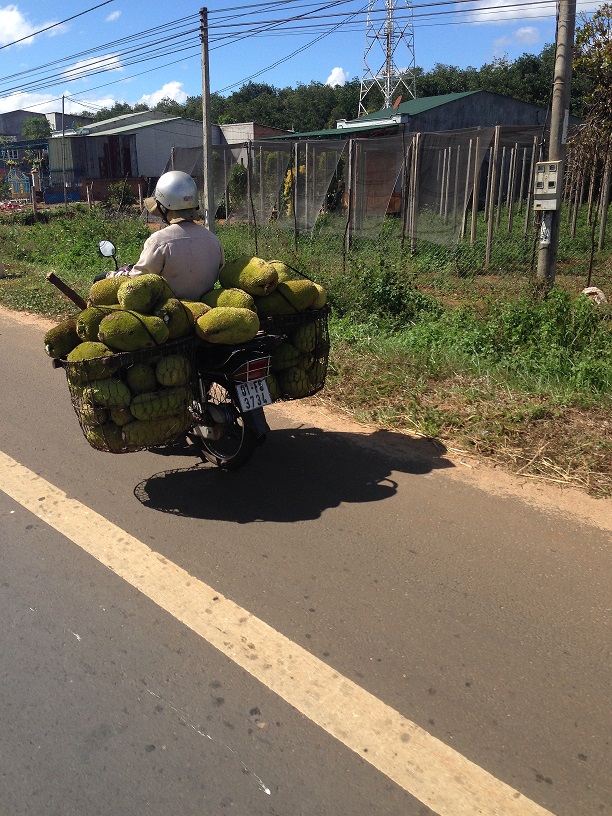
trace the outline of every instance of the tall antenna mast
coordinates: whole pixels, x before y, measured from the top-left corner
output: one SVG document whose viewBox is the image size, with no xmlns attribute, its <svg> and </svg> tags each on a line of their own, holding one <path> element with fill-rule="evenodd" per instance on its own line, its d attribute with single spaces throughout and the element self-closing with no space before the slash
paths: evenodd
<svg viewBox="0 0 612 816">
<path fill-rule="evenodd" d="M 358 116 L 368 113 L 366 104 L 368 95 L 373 87 L 378 87 L 383 95 L 385 109 L 392 107 L 396 93 L 405 94 L 410 98 L 416 98 L 416 81 L 414 41 L 413 8 L 409 1 L 405 0 L 401 8 L 404 24 L 400 26 L 394 16 L 398 0 L 369 0 Z M 396 67 L 400 59 L 401 68 Z"/>
</svg>

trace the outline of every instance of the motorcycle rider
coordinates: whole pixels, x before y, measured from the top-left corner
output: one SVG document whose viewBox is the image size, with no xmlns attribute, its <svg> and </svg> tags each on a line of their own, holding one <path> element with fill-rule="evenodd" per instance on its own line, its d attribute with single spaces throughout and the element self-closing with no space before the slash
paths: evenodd
<svg viewBox="0 0 612 816">
<path fill-rule="evenodd" d="M 216 235 L 194 221 L 198 214 L 199 206 L 197 186 L 192 177 L 186 173 L 174 170 L 164 173 L 159 179 L 152 197 L 145 199 L 144 204 L 149 213 L 160 216 L 167 226 L 151 234 L 145 242 L 139 260 L 131 267 L 124 267 L 108 274 L 104 277 L 114 277 L 120 275 L 131 277 L 147 273 L 159 274 L 166 279 L 176 297 L 183 300 L 199 300 L 201 296 L 213 288 L 224 262 L 223 247 Z"/>
</svg>

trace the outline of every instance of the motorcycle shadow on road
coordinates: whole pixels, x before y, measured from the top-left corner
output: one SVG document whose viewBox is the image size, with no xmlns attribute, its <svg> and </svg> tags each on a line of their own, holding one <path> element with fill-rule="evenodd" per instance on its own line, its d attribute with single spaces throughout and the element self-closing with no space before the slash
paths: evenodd
<svg viewBox="0 0 612 816">
<path fill-rule="evenodd" d="M 202 462 L 157 473 L 137 485 L 133 493 L 143 505 L 158 511 L 187 517 L 227 521 L 242 524 L 256 521 L 287 522 L 317 519 L 326 510 L 343 504 L 382 501 L 398 493 L 398 483 L 393 477 L 394 473 L 425 475 L 436 469 L 454 467 L 444 456 L 445 448 L 434 440 L 413 438 L 385 430 L 379 430 L 367 436 L 352 433 L 324 431 L 318 428 L 302 427 L 274 430 L 263 447 L 257 450 L 252 460 L 238 471 L 227 472 Z M 192 454 L 184 454 L 191 460 Z"/>
</svg>

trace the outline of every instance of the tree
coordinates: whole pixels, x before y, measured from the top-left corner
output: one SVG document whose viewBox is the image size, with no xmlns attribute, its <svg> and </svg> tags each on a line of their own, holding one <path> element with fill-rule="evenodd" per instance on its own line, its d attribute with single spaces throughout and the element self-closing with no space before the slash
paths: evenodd
<svg viewBox="0 0 612 816">
<path fill-rule="evenodd" d="M 183 116 L 185 105 L 169 97 L 163 97 L 155 106 L 154 110 L 174 116 Z"/>
<path fill-rule="evenodd" d="M 33 141 L 48 138 L 51 133 L 51 127 L 49 121 L 43 117 L 32 117 L 25 120 L 22 127 L 22 137 L 24 140 Z"/>
<path fill-rule="evenodd" d="M 577 28 L 575 42 L 575 55 L 574 66 L 577 72 L 590 80 L 592 86 L 585 99 L 587 124 L 597 140 L 609 140 L 612 136 L 612 4 L 605 3 L 588 19 L 582 15 L 583 25 Z"/>
</svg>

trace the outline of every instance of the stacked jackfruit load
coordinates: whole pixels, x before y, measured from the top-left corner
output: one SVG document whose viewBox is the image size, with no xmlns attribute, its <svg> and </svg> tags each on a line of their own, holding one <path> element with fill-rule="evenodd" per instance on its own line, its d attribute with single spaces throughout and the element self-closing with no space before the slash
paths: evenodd
<svg viewBox="0 0 612 816">
<path fill-rule="evenodd" d="M 131 278 L 122 277 L 106 278 L 91 285 L 86 307 L 76 318 L 64 321 L 47 332 L 44 339 L 46 353 L 53 358 L 64 358 L 74 406 L 86 436 L 93 447 L 119 452 L 161 445 L 189 427 L 188 409 L 191 363 L 183 353 L 173 354 L 168 344 L 195 335 L 205 343 L 241 345 L 253 339 L 262 327 L 287 334 L 289 339 L 275 353 L 268 382 L 272 399 L 299 398 L 315 392 L 324 384 L 329 346 L 326 316 L 321 316 L 326 300 L 325 289 L 281 262 L 246 256 L 226 264 L 220 273 L 219 284 L 198 301 L 177 300 L 163 276 L 147 274 Z M 137 352 L 152 349 L 145 359 L 126 365 L 105 358 L 124 352 Z"/>
<path fill-rule="evenodd" d="M 242 257 L 227 264 L 221 271 L 219 279 L 220 286 L 203 297 L 203 301 L 217 309 L 222 306 L 229 308 L 239 306 L 253 309 L 257 314 L 261 327 L 286 333 L 289 337 L 275 352 L 272 358 L 272 372 L 267 379 L 272 400 L 299 398 L 310 395 L 321 388 L 325 380 L 329 347 L 326 315 L 321 316 L 321 311 L 326 304 L 327 296 L 322 286 L 304 277 L 283 262 L 278 260 L 266 261 L 257 257 Z"/>
<path fill-rule="evenodd" d="M 191 385 L 192 367 L 190 345 L 181 339 L 193 334 L 195 318 L 188 306 L 175 298 L 165 279 L 157 275 L 143 275 L 134 278 L 116 277 L 95 282 L 90 290 L 86 308 L 74 319 L 64 321 L 45 334 L 45 350 L 52 358 L 63 358 L 73 404 L 84 433 L 91 446 L 97 449 L 120 453 L 166 444 L 191 426 L 191 419 L 188 408 L 192 400 Z"/>
</svg>

